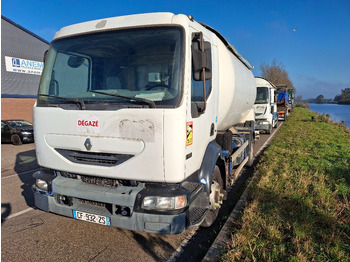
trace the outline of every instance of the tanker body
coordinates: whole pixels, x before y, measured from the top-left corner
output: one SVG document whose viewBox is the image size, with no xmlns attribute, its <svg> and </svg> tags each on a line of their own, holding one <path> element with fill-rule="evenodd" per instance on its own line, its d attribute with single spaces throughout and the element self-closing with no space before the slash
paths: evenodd
<svg viewBox="0 0 350 262">
<path fill-rule="evenodd" d="M 87 22 L 63 28 L 55 36 L 45 57 L 45 66 L 39 88 L 37 101 L 33 109 L 37 159 L 41 169 L 33 175 L 36 181 L 33 186 L 35 205 L 42 210 L 98 224 L 154 233 L 177 234 L 194 225 L 210 226 L 216 218 L 221 205 L 226 196 L 226 189 L 233 183 L 238 170 L 253 162 L 254 120 L 253 106 L 256 94 L 256 86 L 250 66 L 220 34 L 206 25 L 196 22 L 189 16 L 166 13 L 153 13 L 111 18 Z"/>
</svg>

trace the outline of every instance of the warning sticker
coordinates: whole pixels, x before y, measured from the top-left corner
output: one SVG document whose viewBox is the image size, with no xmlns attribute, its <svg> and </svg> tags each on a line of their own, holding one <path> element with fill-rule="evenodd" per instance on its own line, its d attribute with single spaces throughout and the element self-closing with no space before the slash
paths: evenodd
<svg viewBox="0 0 350 262">
<path fill-rule="evenodd" d="M 193 122 L 189 122 L 187 123 L 186 134 L 186 146 L 192 145 L 193 141 Z"/>
</svg>

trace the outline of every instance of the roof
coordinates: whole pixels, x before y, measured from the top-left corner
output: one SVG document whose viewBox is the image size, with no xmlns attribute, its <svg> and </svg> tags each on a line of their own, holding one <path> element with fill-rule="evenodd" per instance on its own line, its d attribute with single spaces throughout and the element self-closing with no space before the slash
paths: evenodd
<svg viewBox="0 0 350 262">
<path fill-rule="evenodd" d="M 49 45 L 51 43 L 47 41 L 46 40 L 39 36 L 27 29 L 16 23 L 10 19 L 6 17 L 3 15 L 1 15 L 1 18 L 8 22 L 9 23 L 10 23 L 20 29 L 36 38 L 45 43 Z"/>
<path fill-rule="evenodd" d="M 36 98 L 41 72 L 38 68 L 42 68 L 43 58 L 44 53 L 49 47 L 49 43 L 45 40 L 32 32 L 26 29 L 2 15 L 1 20 L 1 97 L 16 98 Z M 27 67 L 18 66 L 21 62 L 28 63 L 35 62 L 35 64 L 41 66 Z"/>
</svg>

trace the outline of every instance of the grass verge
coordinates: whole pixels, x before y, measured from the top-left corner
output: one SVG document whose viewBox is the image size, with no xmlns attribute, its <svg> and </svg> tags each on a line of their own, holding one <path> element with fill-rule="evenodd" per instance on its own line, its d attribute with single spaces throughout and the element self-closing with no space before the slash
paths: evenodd
<svg viewBox="0 0 350 262">
<path fill-rule="evenodd" d="M 253 184 L 249 191 L 248 204 L 241 218 L 232 230 L 232 240 L 229 244 L 229 250 L 222 254 L 221 261 L 350 261 L 350 209 L 349 205 L 350 195 L 350 133 L 342 126 L 330 122 L 305 108 L 296 107 L 265 152 L 256 168 L 256 173 Z"/>
</svg>

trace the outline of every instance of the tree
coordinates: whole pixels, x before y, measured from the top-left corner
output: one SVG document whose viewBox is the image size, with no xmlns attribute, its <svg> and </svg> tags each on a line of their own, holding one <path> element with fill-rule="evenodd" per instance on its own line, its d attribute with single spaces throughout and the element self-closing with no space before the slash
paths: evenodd
<svg viewBox="0 0 350 262">
<path fill-rule="evenodd" d="M 260 69 L 262 73 L 262 77 L 268 80 L 277 86 L 287 86 L 287 89 L 295 89 L 293 85 L 293 84 L 289 78 L 288 73 L 285 68 L 285 67 L 281 62 L 277 62 L 277 61 L 278 60 L 274 59 L 271 65 L 270 65 L 266 63 L 265 62 L 260 65 Z"/>
<path fill-rule="evenodd" d="M 318 103 L 323 103 L 324 101 L 324 96 L 322 95 L 320 95 L 316 97 L 315 102 Z"/>
<path fill-rule="evenodd" d="M 342 90 L 341 89 L 341 94 L 336 96 L 335 99 L 340 104 L 350 104 L 350 88 L 346 88 Z"/>
</svg>

